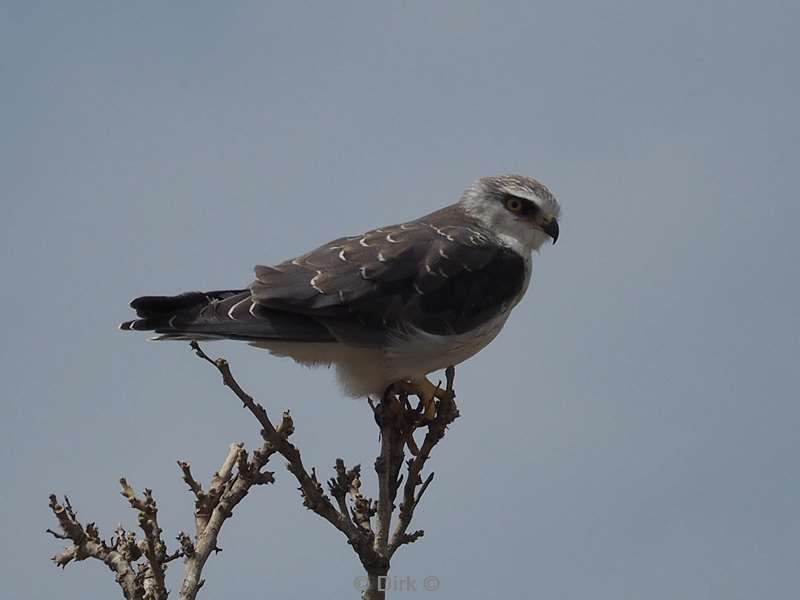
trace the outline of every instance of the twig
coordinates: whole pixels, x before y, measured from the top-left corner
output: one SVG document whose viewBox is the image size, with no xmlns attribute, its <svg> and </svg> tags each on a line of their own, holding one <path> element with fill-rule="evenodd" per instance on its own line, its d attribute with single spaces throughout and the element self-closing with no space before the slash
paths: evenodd
<svg viewBox="0 0 800 600">
<path fill-rule="evenodd" d="M 427 433 L 417 455 L 408 462 L 408 470 L 399 512 L 398 523 L 389 544 L 388 553 L 390 558 L 402 544 L 413 542 L 425 533 L 421 530 L 409 536 L 405 534 L 412 519 L 416 507 L 433 478 L 432 472 L 423 483 L 420 474 L 434 447 L 444 436 L 447 428 L 459 415 L 455 402 L 455 393 L 453 388 L 455 373 L 454 367 L 449 367 L 446 371 L 446 387 L 443 399 L 439 401 L 435 419 L 429 424 Z M 422 485 L 417 494 L 416 487 Z"/>
<path fill-rule="evenodd" d="M 211 359 L 194 340 L 190 345 L 194 352 L 202 359 L 213 365 L 221 374 L 223 382 L 240 400 L 244 406 L 254 415 L 261 425 L 261 434 L 268 446 L 282 455 L 287 461 L 287 468 L 299 483 L 304 506 L 319 515 L 344 534 L 364 565 L 383 565 L 385 559 L 372 549 L 373 535 L 363 527 L 355 528 L 350 526 L 350 518 L 347 512 L 335 507 L 317 479 L 313 469 L 310 475 L 303 464 L 300 452 L 288 439 L 295 429 L 289 411 L 284 411 L 280 425 L 276 428 L 272 423 L 264 407 L 246 393 L 232 375 L 228 361 L 222 358 Z"/>
<path fill-rule="evenodd" d="M 272 472 L 262 470 L 274 451 L 265 443 L 249 459 L 242 443 L 235 443 L 230 446 L 229 451 L 221 467 L 213 476 L 208 492 L 204 493 L 201 486 L 193 478 L 188 463 L 179 463 L 185 480 L 196 497 L 195 507 L 196 527 L 195 536 L 193 541 L 183 532 L 179 533 L 178 540 L 185 556 L 183 580 L 180 591 L 180 600 L 193 600 L 204 583 L 201 577 L 204 566 L 211 553 L 219 550 L 217 543 L 221 529 L 225 521 L 232 516 L 234 507 L 248 494 L 252 486 L 273 483 L 274 479 Z"/>
<path fill-rule="evenodd" d="M 109 544 L 102 540 L 96 527 L 91 523 L 84 527 L 78 520 L 66 496 L 63 505 L 59 503 L 56 496 L 52 494 L 49 499 L 49 505 L 56 518 L 63 533 L 59 534 L 50 529 L 46 530 L 58 539 L 69 539 L 73 544 L 52 558 L 57 566 L 64 568 L 72 561 L 80 561 L 91 558 L 101 561 L 113 572 L 125 598 L 129 600 L 136 600 L 143 597 L 144 589 L 132 565 L 137 558 L 136 553 L 130 549 L 136 545 L 128 544 L 127 536 L 121 535 Z"/>
<path fill-rule="evenodd" d="M 57 539 L 72 541 L 72 545 L 52 558 L 58 566 L 64 567 L 71 562 L 92 558 L 103 561 L 116 575 L 116 579 L 126 600 L 162 600 L 167 598 L 165 572 L 169 563 L 180 558 L 184 559 L 184 573 L 180 591 L 180 600 L 194 600 L 204 581 L 201 576 L 204 565 L 212 552 L 219 551 L 217 540 L 223 524 L 232 514 L 234 508 L 247 494 L 252 486 L 273 483 L 273 473 L 262 469 L 275 451 L 265 443 L 249 458 L 242 442 L 231 445 L 221 468 L 214 474 L 207 493 L 193 475 L 189 463 L 177 461 L 184 480 L 195 497 L 195 534 L 193 538 L 181 531 L 178 536 L 179 549 L 168 554 L 157 518 L 157 506 L 151 490 L 146 489 L 140 497 L 126 479 L 121 479 L 122 494 L 138 514 L 138 522 L 143 534 L 143 540 L 119 527 L 109 542 L 102 540 L 96 526 L 91 523 L 83 526 L 78 520 L 67 498 L 61 506 L 54 495 L 50 495 L 50 507 L 59 522 L 61 533 L 47 529 Z"/>
<path fill-rule="evenodd" d="M 167 555 L 166 546 L 161 536 L 162 531 L 158 524 L 157 515 L 157 506 L 150 489 L 145 489 L 143 497 L 138 497 L 125 478 L 120 478 L 120 484 L 122 488 L 121 494 L 127 498 L 132 508 L 138 511 L 138 517 L 139 525 L 144 534 L 143 552 L 147 560 L 148 567 L 145 571 L 144 584 L 145 594 L 154 600 L 166 600 L 168 594 L 165 582 L 166 559 Z"/>
<path fill-rule="evenodd" d="M 181 600 L 194 600 L 204 583 L 202 571 L 211 553 L 220 551 L 218 540 L 222 526 L 253 486 L 274 483 L 273 473 L 263 469 L 273 454 L 278 453 L 287 461 L 287 468 L 297 480 L 304 505 L 342 532 L 357 555 L 368 576 L 368 586 L 361 597 L 367 600 L 382 600 L 385 596 L 385 581 L 392 557 L 400 546 L 415 541 L 425 533 L 421 529 L 407 534 L 415 509 L 433 479 L 433 472 L 422 481 L 421 473 L 434 447 L 443 437 L 447 428 L 458 416 L 453 388 L 454 368 L 446 370 L 447 386 L 444 393 L 437 392 L 437 415 L 428 423 L 420 423 L 421 411 L 411 407 L 406 394 L 389 388 L 378 404 L 368 401 L 381 434 L 381 451 L 375 462 L 378 484 L 377 500 L 363 495 L 360 465 L 348 469 L 342 459 L 335 460 L 335 476 L 327 481 L 330 496 L 326 494 L 313 468 L 309 472 L 303 464 L 300 450 L 288 440 L 295 430 L 290 412 L 285 411 L 276 427 L 263 407 L 247 394 L 234 378 L 226 359 L 212 359 L 193 341 L 192 350 L 218 370 L 224 383 L 260 423 L 263 444 L 249 456 L 242 443 L 232 444 L 220 468 L 213 476 L 207 491 L 195 477 L 188 462 L 177 461 L 182 477 L 194 497 L 195 536 L 180 532 L 177 536 L 178 548 L 169 554 L 158 520 L 158 509 L 150 488 L 140 496 L 124 478 L 120 480 L 123 495 L 138 514 L 138 522 L 143 538 L 120 527 L 109 541 L 103 541 L 94 523 L 80 524 L 66 496 L 62 506 L 54 495 L 50 495 L 50 508 L 58 520 L 60 531 L 46 530 L 56 538 L 72 544 L 52 559 L 61 568 L 72 562 L 92 558 L 102 561 L 113 572 L 126 600 L 166 600 L 168 593 L 164 577 L 168 564 L 178 559 L 184 559 L 184 573 L 179 595 Z M 396 498 L 402 484 L 403 494 L 394 531 L 390 534 Z M 422 445 L 418 447 L 413 438 L 415 429 L 427 427 Z M 401 475 L 406 444 L 413 455 L 406 463 L 406 473 Z"/>
<path fill-rule="evenodd" d="M 451 367 L 446 370 L 447 386 L 438 403 L 436 417 L 428 424 L 419 425 L 419 411 L 412 409 L 405 394 L 398 395 L 390 388 L 378 404 L 369 401 L 381 434 L 381 452 L 374 465 L 378 478 L 378 502 L 361 495 L 360 466 L 348 470 L 340 457 L 335 464 L 336 476 L 328 480 L 328 489 L 335 502 L 335 506 L 320 484 L 313 468 L 309 474 L 303 463 L 299 449 L 288 440 L 295 428 L 288 411 L 283 413 L 281 424 L 275 428 L 263 406 L 246 393 L 233 376 L 226 359 L 211 359 L 195 341 L 190 344 L 198 357 L 213 365 L 221 375 L 223 382 L 259 421 L 266 447 L 282 455 L 287 461 L 287 467 L 298 482 L 304 505 L 342 532 L 358 556 L 368 575 L 369 584 L 362 597 L 367 600 L 380 600 L 386 596 L 381 583 L 388 573 L 392 556 L 400 546 L 415 541 L 425 533 L 421 530 L 407 534 L 416 506 L 433 479 L 433 472 L 422 481 L 421 474 L 434 446 L 443 438 L 447 427 L 458 417 L 453 388 L 455 370 Z M 403 497 L 395 530 L 389 535 L 395 499 L 404 478 Z M 422 426 L 428 429 L 421 447 L 417 447 L 413 438 L 414 430 Z M 403 464 L 405 444 L 414 456 L 408 461 L 405 479 L 400 473 Z M 377 521 L 373 527 L 372 519 L 377 516 Z"/>
</svg>

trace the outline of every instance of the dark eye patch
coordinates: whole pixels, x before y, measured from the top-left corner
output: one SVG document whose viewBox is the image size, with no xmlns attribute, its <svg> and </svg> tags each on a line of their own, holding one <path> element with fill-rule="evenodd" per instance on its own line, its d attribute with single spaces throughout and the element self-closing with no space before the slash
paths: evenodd
<svg viewBox="0 0 800 600">
<path fill-rule="evenodd" d="M 505 193 L 502 198 L 503 205 L 507 207 L 509 202 L 513 200 L 514 201 L 521 203 L 521 209 L 513 212 L 515 214 L 527 217 L 533 217 L 542 211 L 537 204 L 529 200 L 513 194 Z"/>
</svg>

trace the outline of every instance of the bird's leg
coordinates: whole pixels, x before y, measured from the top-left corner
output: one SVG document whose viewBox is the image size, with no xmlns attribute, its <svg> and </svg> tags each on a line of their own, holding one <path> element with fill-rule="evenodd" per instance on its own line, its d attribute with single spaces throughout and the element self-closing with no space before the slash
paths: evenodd
<svg viewBox="0 0 800 600">
<path fill-rule="evenodd" d="M 423 377 L 422 381 L 418 383 L 419 388 L 422 394 L 417 393 L 423 408 L 422 417 L 422 422 L 427 423 L 434 420 L 436 413 L 436 403 L 435 403 L 438 387 L 433 385 L 426 377 Z"/>
<path fill-rule="evenodd" d="M 426 376 L 419 380 L 398 382 L 403 390 L 409 393 L 416 395 L 420 400 L 419 408 L 422 408 L 422 422 L 427 423 L 434 420 L 436 413 L 436 399 L 444 399 L 446 396 L 446 391 L 430 382 Z"/>
</svg>

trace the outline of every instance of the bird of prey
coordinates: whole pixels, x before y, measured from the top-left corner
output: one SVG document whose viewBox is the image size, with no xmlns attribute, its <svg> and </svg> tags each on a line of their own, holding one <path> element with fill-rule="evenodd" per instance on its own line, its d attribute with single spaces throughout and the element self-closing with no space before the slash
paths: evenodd
<svg viewBox="0 0 800 600">
<path fill-rule="evenodd" d="M 419 396 L 429 417 L 439 390 L 425 377 L 430 373 L 467 360 L 495 338 L 530 285 L 533 252 L 548 240 L 557 241 L 560 206 L 551 192 L 535 179 L 514 174 L 481 178 L 468 188 L 457 202 L 421 218 L 337 239 L 298 257 L 272 266 L 255 266 L 256 279 L 247 288 L 202 292 L 189 292 L 174 296 L 142 296 L 130 302 L 138 317 L 119 326 L 124 330 L 155 331 L 155 340 L 241 340 L 309 366 L 334 365 L 343 390 L 355 397 L 382 394 L 392 384 Z"/>
</svg>

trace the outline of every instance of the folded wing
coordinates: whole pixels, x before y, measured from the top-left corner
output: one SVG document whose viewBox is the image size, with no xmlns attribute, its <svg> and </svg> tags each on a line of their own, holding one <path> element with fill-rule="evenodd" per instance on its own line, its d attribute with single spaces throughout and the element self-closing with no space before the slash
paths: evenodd
<svg viewBox="0 0 800 600">
<path fill-rule="evenodd" d="M 523 258 L 492 238 L 492 234 L 470 223 L 453 223 L 453 219 L 436 213 L 417 221 L 373 230 L 363 235 L 338 239 L 298 258 L 273 266 L 256 266 L 256 280 L 250 287 L 253 299 L 264 308 L 309 317 L 323 325 L 339 340 L 364 345 L 382 345 L 388 332 L 413 328 L 436 334 L 463 333 L 483 324 L 520 293 L 524 284 L 525 268 Z"/>
</svg>

